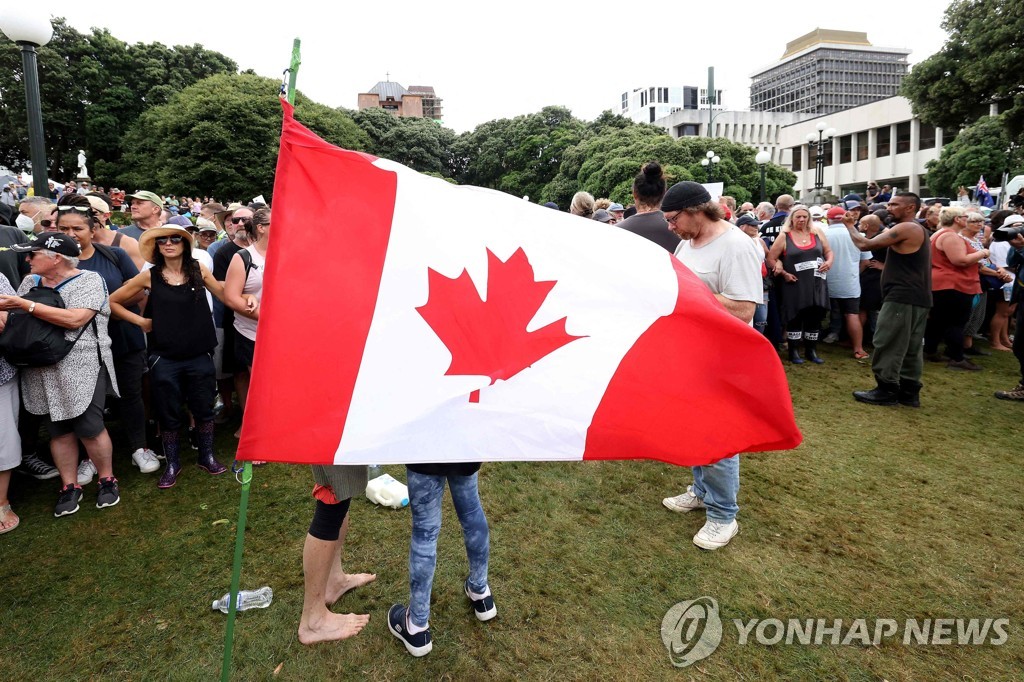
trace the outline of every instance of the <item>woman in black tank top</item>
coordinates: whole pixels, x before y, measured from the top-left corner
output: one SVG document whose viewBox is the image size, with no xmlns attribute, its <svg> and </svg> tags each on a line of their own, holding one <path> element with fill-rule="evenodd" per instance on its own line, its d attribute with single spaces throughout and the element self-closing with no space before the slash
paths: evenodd
<svg viewBox="0 0 1024 682">
<path fill-rule="evenodd" d="M 110 303 L 113 315 L 137 325 L 147 333 L 151 390 L 161 429 L 161 437 L 167 464 L 158 486 L 167 489 L 174 485 L 180 472 L 180 430 L 185 422 L 181 404 L 186 402 L 196 423 L 199 451 L 198 466 L 214 476 L 228 469 L 215 458 L 213 450 L 214 432 L 213 411 L 215 376 L 212 354 L 216 341 L 211 309 L 206 296 L 207 291 L 223 301 L 223 285 L 215 279 L 208 269 L 192 257 L 194 243 L 190 233 L 180 227 L 168 225 L 144 231 L 139 243 L 140 252 L 153 267 L 142 272 L 110 296 Z M 123 304 L 144 289 L 150 291 L 144 317 L 128 311 Z"/>
</svg>

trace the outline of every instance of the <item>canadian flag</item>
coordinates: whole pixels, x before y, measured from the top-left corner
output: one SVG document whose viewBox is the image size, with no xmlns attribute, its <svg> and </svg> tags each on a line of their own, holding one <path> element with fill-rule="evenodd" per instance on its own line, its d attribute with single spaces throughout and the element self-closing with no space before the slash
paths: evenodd
<svg viewBox="0 0 1024 682">
<path fill-rule="evenodd" d="M 769 341 L 726 312 L 699 280 L 661 247 L 620 229 L 545 208 L 496 191 L 454 185 L 385 160 L 331 146 L 294 120 L 292 107 L 283 102 L 284 119 L 254 366 L 238 457 L 243 460 L 335 464 L 651 458 L 681 465 L 707 464 L 739 452 L 788 449 L 800 444 L 784 371 Z"/>
</svg>

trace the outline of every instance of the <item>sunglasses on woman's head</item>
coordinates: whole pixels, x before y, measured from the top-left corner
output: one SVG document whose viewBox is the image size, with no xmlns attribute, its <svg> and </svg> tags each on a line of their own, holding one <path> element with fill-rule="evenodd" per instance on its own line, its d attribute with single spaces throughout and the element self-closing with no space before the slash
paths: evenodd
<svg viewBox="0 0 1024 682">
<path fill-rule="evenodd" d="M 163 245 L 167 243 L 176 244 L 182 243 L 183 237 L 178 235 L 172 236 L 164 236 L 158 237 L 154 240 L 157 245 Z"/>
<path fill-rule="evenodd" d="M 57 208 L 58 212 L 65 212 L 74 210 L 75 211 L 83 213 L 88 213 L 92 210 L 91 207 L 66 205 L 64 206 L 58 206 Z"/>
</svg>

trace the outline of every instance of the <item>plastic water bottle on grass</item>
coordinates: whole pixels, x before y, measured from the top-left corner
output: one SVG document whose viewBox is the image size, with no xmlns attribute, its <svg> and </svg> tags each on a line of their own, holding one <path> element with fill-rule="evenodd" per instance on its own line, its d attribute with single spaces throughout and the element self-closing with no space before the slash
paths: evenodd
<svg viewBox="0 0 1024 682">
<path fill-rule="evenodd" d="M 368 481 L 372 480 L 384 474 L 383 467 L 378 464 L 372 464 L 367 466 L 367 473 Z"/>
<path fill-rule="evenodd" d="M 271 587 L 266 586 L 255 590 L 243 590 L 238 592 L 238 602 L 237 611 L 241 612 L 246 610 L 260 608 L 266 608 L 271 604 L 273 597 L 273 591 Z M 212 603 L 212 609 L 219 610 L 223 613 L 228 614 L 230 606 L 230 592 Z"/>
<path fill-rule="evenodd" d="M 408 490 L 406 486 L 386 473 L 369 481 L 366 488 L 366 496 L 374 503 L 394 508 L 400 508 L 409 505 Z"/>
</svg>

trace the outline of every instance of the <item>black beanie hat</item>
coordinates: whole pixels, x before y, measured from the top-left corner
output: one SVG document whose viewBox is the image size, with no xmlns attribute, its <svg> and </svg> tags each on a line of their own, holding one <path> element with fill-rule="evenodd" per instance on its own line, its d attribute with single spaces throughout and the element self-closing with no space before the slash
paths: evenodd
<svg viewBox="0 0 1024 682">
<path fill-rule="evenodd" d="M 701 184 L 691 181 L 683 181 L 673 185 L 666 193 L 660 208 L 663 212 L 678 211 L 711 201 L 711 195 Z"/>
</svg>

